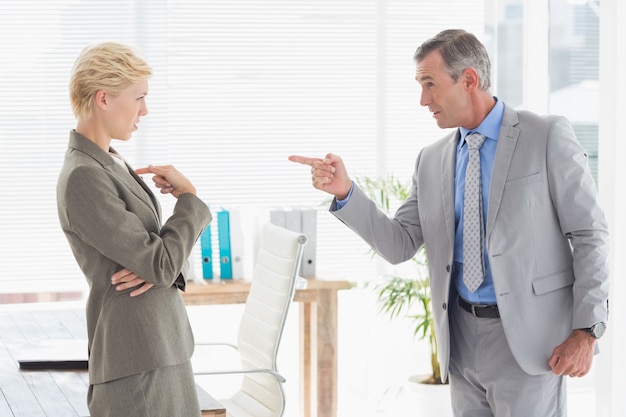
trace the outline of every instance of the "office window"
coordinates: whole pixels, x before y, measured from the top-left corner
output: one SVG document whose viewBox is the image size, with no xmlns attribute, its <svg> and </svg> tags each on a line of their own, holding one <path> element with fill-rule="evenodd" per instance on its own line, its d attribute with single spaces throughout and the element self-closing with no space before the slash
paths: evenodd
<svg viewBox="0 0 626 417">
<path fill-rule="evenodd" d="M 317 248 L 319 275 L 324 278 L 353 279 L 375 275 L 367 246 L 327 212 L 329 196 L 312 188 L 309 170 L 286 160 L 290 153 L 321 156 L 331 151 L 342 156 L 353 176 L 393 174 L 409 179 L 419 148 L 443 135 L 420 105 L 412 54 L 419 43 L 446 27 L 463 27 L 481 36 L 484 23 L 481 1 L 454 0 L 436 6 L 409 0 L 275 0 L 260 2 L 242 0 L 206 1 L 173 0 L 137 1 L 107 0 L 20 0 L 0 3 L 0 102 L 0 173 L 6 182 L 0 207 L 2 292 L 19 292 L 85 289 L 83 279 L 57 222 L 55 186 L 70 131 L 75 125 L 66 92 L 73 60 L 87 44 L 110 40 L 132 44 L 143 50 L 155 71 L 147 101 L 150 112 L 130 143 L 112 143 L 134 167 L 171 162 L 194 181 L 201 196 L 215 211 L 222 207 L 244 207 L 258 213 L 276 207 L 319 207 Z M 172 196 L 160 197 L 165 217 L 171 212 Z M 195 270 L 199 271 L 199 248 L 194 254 Z"/>
<path fill-rule="evenodd" d="M 512 107 L 519 107 L 523 105 L 523 86 L 524 82 L 523 63 L 523 53 L 524 5 L 524 0 L 496 0 L 492 11 L 486 10 L 492 17 L 488 21 L 488 29 L 493 40 L 490 50 L 492 57 L 494 89 L 496 94 L 506 103 Z"/>
<path fill-rule="evenodd" d="M 590 168 L 597 182 L 598 166 L 599 81 L 599 0 L 550 0 L 550 34 L 549 41 L 550 63 L 550 112 L 567 116 L 572 123 L 579 140 L 588 152 Z"/>
<path fill-rule="evenodd" d="M 588 152 L 591 171 L 597 182 L 599 101 L 599 2 L 595 0 L 552 0 L 544 4 L 530 2 L 526 0 L 492 0 L 493 12 L 486 8 L 486 13 L 493 16 L 487 19 L 487 31 L 493 40 L 491 47 L 495 69 L 494 73 L 496 94 L 513 107 L 566 116 L 571 121 L 580 142 Z M 545 66 L 529 75 L 524 72 L 525 62 L 534 57 L 524 56 L 526 31 L 544 31 L 547 35 L 547 58 L 534 60 Z M 540 109 L 533 108 L 531 103 L 525 101 L 524 92 L 525 84 L 532 90 L 534 96 L 541 96 L 544 104 Z M 544 7 L 535 10 L 546 14 L 547 29 L 540 26 L 542 19 L 537 16 L 529 17 L 525 10 L 532 4 Z M 543 54 L 542 45 L 526 45 L 529 54 Z M 537 86 L 548 85 L 547 90 L 536 91 Z M 538 74 L 543 79 L 533 79 Z M 549 80 L 545 84 L 543 78 Z"/>
</svg>

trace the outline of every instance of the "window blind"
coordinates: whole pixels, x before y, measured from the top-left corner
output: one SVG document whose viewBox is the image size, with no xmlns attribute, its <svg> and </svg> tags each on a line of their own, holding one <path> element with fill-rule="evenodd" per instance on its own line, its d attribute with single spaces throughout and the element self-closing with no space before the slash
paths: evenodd
<svg viewBox="0 0 626 417">
<path fill-rule="evenodd" d="M 200 195 L 215 211 L 222 207 L 242 207 L 259 213 L 277 207 L 318 207 L 317 274 L 326 279 L 358 279 L 375 275 L 367 246 L 327 212 L 329 196 L 311 187 L 309 170 L 286 160 L 289 153 L 323 157 L 329 151 L 343 156 L 352 176 L 395 174 L 409 180 L 418 149 L 442 135 L 425 109 L 420 109 L 412 55 L 419 42 L 447 27 L 463 27 L 480 35 L 483 25 L 481 1 L 448 1 L 445 8 L 408 0 L 369 1 L 347 0 L 231 0 L 225 1 L 19 0 L 0 3 L 0 173 L 5 180 L 0 219 L 2 254 L 0 261 L 2 292 L 46 291 L 84 287 L 84 281 L 59 226 L 57 217 L 55 187 L 70 131 L 75 125 L 66 92 L 72 64 L 82 49 L 89 44 L 110 40 L 132 44 L 143 50 L 155 71 L 147 101 L 150 114 L 143 119 L 139 130 L 128 143 L 112 143 L 135 168 L 147 164 L 173 163 L 196 184 Z M 160 196 L 165 217 L 170 214 L 174 199 L 170 196 Z M 195 270 L 199 271 L 199 249 L 194 254 Z"/>
</svg>

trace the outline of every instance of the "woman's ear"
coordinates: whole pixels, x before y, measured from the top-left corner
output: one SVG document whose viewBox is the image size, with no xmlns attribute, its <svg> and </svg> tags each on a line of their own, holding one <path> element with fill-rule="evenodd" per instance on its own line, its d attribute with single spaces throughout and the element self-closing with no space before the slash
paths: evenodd
<svg viewBox="0 0 626 417">
<path fill-rule="evenodd" d="M 107 109 L 109 97 L 107 92 L 104 90 L 98 90 L 95 95 L 95 98 L 94 98 L 96 106 L 102 110 L 106 110 Z"/>
</svg>

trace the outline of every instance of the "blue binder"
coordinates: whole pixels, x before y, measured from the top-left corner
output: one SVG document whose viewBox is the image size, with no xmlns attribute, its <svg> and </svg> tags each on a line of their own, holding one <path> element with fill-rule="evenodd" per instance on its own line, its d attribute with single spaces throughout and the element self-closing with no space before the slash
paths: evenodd
<svg viewBox="0 0 626 417">
<path fill-rule="evenodd" d="M 222 210 L 217 213 L 218 227 L 218 237 L 220 261 L 220 279 L 232 279 L 232 271 L 231 252 L 230 235 L 229 212 L 226 210 Z"/>
<path fill-rule="evenodd" d="M 209 224 L 201 235 L 200 238 L 201 249 L 202 265 L 202 271 L 204 279 L 213 279 L 213 266 L 212 261 L 213 257 L 212 252 L 212 246 L 211 229 Z"/>
</svg>

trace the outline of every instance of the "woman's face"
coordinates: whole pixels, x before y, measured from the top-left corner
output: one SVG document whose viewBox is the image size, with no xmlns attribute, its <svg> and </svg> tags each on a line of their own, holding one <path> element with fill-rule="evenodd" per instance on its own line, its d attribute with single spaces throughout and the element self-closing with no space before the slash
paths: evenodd
<svg viewBox="0 0 626 417">
<path fill-rule="evenodd" d="M 138 129 L 138 125 L 140 118 L 148 113 L 145 98 L 148 92 L 148 81 L 144 80 L 133 84 L 126 88 L 117 96 L 109 96 L 107 116 L 107 125 L 110 137 L 115 139 L 126 140 L 130 139 L 134 131 Z"/>
</svg>

